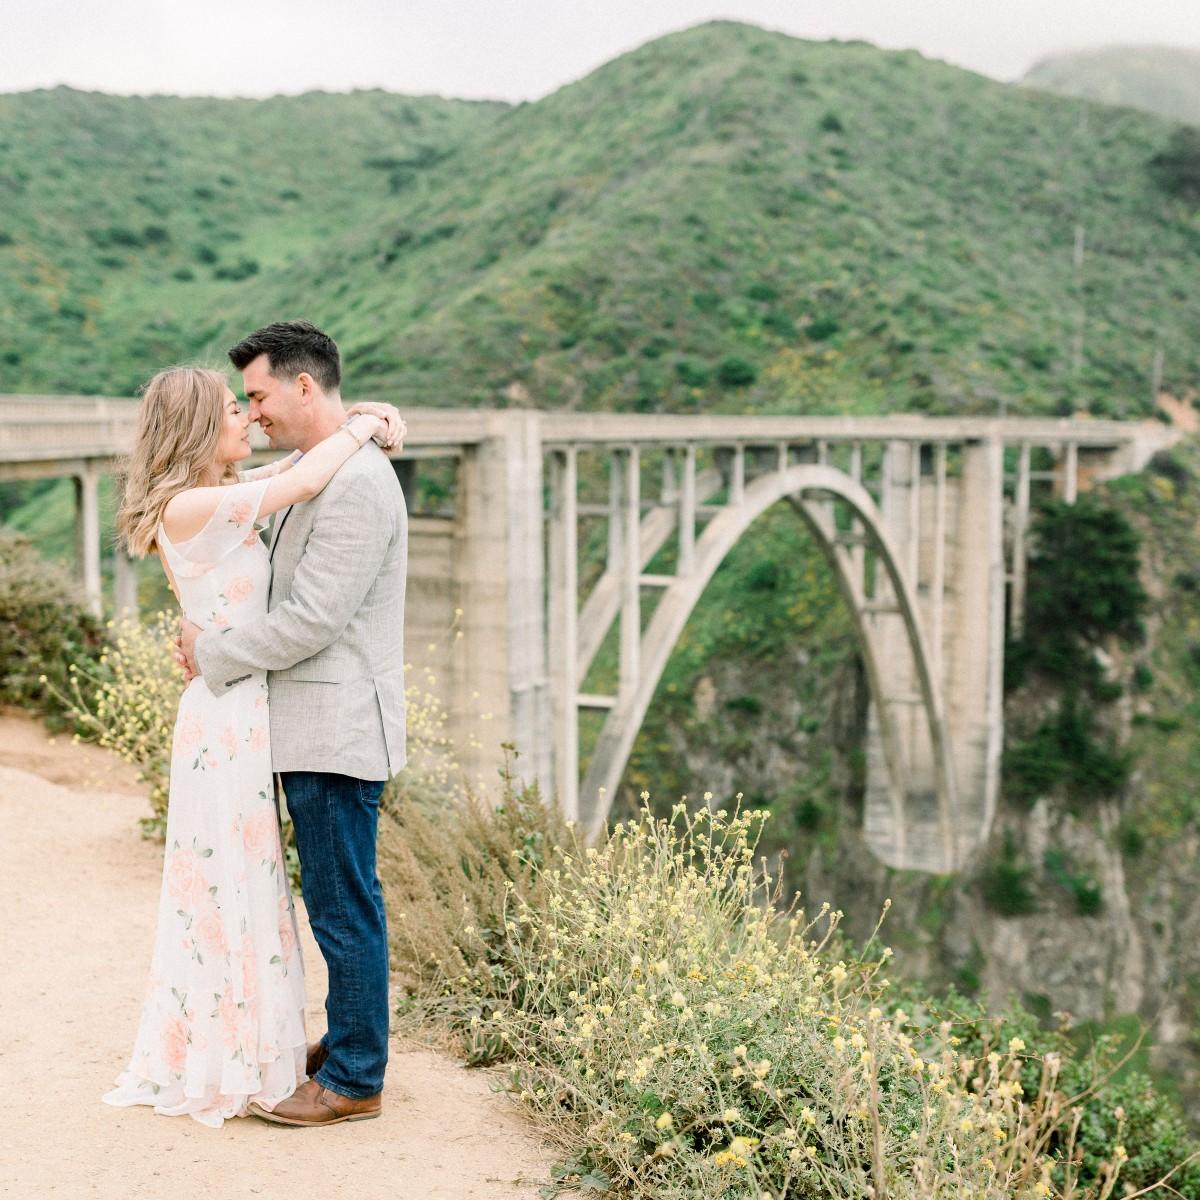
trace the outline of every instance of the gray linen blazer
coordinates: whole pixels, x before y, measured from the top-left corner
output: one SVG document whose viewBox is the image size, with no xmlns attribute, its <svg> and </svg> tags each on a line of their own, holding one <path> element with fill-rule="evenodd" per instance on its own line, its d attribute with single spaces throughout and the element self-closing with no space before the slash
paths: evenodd
<svg viewBox="0 0 1200 1200">
<path fill-rule="evenodd" d="M 196 661 L 206 684 L 216 696 L 254 671 L 267 671 L 273 771 L 307 771 L 336 773 L 366 780 L 385 780 L 405 767 L 406 729 L 403 639 L 408 523 L 404 496 L 389 459 L 370 441 L 351 457 L 316 498 L 275 514 L 270 547 L 273 570 L 267 616 L 230 629 L 207 629 L 196 639 Z"/>
</svg>

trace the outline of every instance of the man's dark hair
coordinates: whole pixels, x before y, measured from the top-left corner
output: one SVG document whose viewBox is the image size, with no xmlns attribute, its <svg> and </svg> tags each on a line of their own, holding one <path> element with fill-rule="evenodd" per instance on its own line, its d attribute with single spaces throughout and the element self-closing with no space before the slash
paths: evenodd
<svg viewBox="0 0 1200 1200">
<path fill-rule="evenodd" d="M 308 373 L 324 391 L 337 391 L 341 381 L 341 362 L 337 345 L 329 336 L 307 321 L 275 322 L 259 329 L 240 341 L 228 351 L 228 357 L 239 371 L 260 355 L 267 354 L 270 373 L 277 378 L 294 379 L 302 372 Z"/>
</svg>

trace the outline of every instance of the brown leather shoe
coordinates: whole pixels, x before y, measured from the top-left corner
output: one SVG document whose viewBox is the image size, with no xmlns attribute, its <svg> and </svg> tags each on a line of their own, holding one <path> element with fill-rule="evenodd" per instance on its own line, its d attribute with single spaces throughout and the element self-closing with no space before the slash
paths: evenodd
<svg viewBox="0 0 1200 1200">
<path fill-rule="evenodd" d="M 375 1118 L 381 1115 L 381 1093 L 361 1099 L 347 1097 L 327 1089 L 313 1079 L 303 1084 L 289 1097 L 268 1111 L 253 1103 L 249 1105 L 249 1112 L 263 1120 L 284 1125 L 305 1127 L 330 1125 L 347 1121 L 355 1121 Z"/>
<path fill-rule="evenodd" d="M 307 1047 L 306 1073 L 310 1078 L 316 1075 L 327 1059 L 328 1055 L 327 1044 L 323 1041 Z"/>
</svg>

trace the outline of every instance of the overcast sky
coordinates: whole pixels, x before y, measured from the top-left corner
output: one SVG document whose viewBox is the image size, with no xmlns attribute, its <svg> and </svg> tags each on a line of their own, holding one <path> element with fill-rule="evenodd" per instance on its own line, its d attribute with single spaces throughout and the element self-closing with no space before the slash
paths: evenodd
<svg viewBox="0 0 1200 1200">
<path fill-rule="evenodd" d="M 808 38 L 861 38 L 889 48 L 909 48 L 1003 79 L 1016 79 L 1038 58 L 1058 50 L 1130 42 L 1200 47 L 1200 0 L 722 0 L 339 0 L 0 0 L 0 91 L 64 84 L 109 92 L 261 96 L 314 89 L 337 90 L 377 86 L 400 92 L 516 100 L 538 98 L 636 45 L 669 31 L 721 17 L 743 20 Z"/>
</svg>

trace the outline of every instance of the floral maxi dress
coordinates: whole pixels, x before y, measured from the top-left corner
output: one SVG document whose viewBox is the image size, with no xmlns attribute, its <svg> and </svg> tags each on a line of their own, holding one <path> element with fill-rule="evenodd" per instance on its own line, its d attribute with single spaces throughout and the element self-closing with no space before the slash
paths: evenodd
<svg viewBox="0 0 1200 1200">
<path fill-rule="evenodd" d="M 249 1100 L 268 1109 L 291 1094 L 305 1077 L 304 979 L 294 911 L 283 862 L 272 780 L 266 676 L 255 672 L 216 697 L 199 677 L 184 690 L 174 727 L 163 876 L 152 963 L 131 1060 L 103 1101 L 118 1106 L 149 1104 L 162 1115 L 187 1115 L 218 1128 L 226 1118 L 245 1114 Z M 173 546 L 160 525 L 159 542 L 175 580 L 185 615 L 204 628 L 231 627 L 265 614 L 271 565 L 255 524 L 269 478 L 246 477 L 230 487 L 206 527 L 193 538 Z"/>
</svg>

